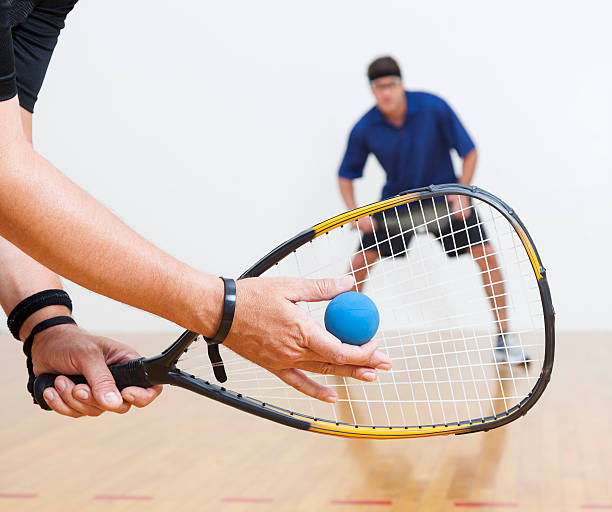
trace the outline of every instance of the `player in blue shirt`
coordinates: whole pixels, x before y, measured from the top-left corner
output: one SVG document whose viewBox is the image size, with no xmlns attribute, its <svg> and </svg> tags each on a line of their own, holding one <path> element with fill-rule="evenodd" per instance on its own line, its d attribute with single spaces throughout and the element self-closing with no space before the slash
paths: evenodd
<svg viewBox="0 0 612 512">
<path fill-rule="evenodd" d="M 353 180 L 361 177 L 368 156 L 373 153 L 387 174 L 381 199 L 386 199 L 403 191 L 433 184 L 452 183 L 469 184 L 474 174 L 477 160 L 477 151 L 472 140 L 456 115 L 446 102 L 432 93 L 404 91 L 399 65 L 392 57 L 382 57 L 372 62 L 368 69 L 368 77 L 376 103 L 356 124 L 351 131 L 346 151 L 339 170 L 339 187 L 347 208 L 357 208 L 354 195 Z M 509 330 L 505 290 L 495 253 L 474 210 L 465 196 L 451 196 L 448 203 L 453 212 L 450 224 L 439 233 L 434 233 L 450 258 L 469 252 L 479 268 L 483 284 L 494 312 L 498 335 L 495 355 L 497 360 L 520 364 L 529 361 L 527 355 L 517 347 Z M 382 233 L 376 237 L 374 232 L 379 228 L 380 218 L 375 215 L 372 221 L 368 218 L 361 218 L 357 226 L 362 233 L 362 247 L 367 250 L 357 252 L 352 262 L 357 284 L 365 279 L 368 268 L 381 257 L 405 255 L 412 233 L 393 238 L 391 243 L 377 244 L 376 240 L 387 238 Z M 456 151 L 463 161 L 462 175 L 457 179 L 451 159 L 451 150 Z"/>
</svg>

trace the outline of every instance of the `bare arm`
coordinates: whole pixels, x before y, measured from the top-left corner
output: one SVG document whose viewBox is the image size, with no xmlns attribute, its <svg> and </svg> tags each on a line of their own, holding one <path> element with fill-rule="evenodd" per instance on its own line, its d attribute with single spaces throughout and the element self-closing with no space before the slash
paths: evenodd
<svg viewBox="0 0 612 512">
<path fill-rule="evenodd" d="M 42 290 L 51 289 L 57 289 L 62 287 L 59 278 L 52 272 L 41 265 L 4 239 L 0 238 L 0 304 L 7 314 L 22 300 Z M 70 315 L 69 309 L 64 306 L 49 306 L 31 315 L 25 322 L 21 329 L 20 340 L 24 340 L 34 326 L 41 321 L 54 316 Z"/>
<path fill-rule="evenodd" d="M 459 178 L 458 183 L 461 184 L 469 185 L 473 178 L 475 172 L 478 156 L 476 148 L 474 148 L 463 158 L 462 169 L 462 174 Z"/>
<path fill-rule="evenodd" d="M 348 210 L 355 209 L 357 206 L 354 195 L 353 180 L 362 176 L 364 167 L 369 154 L 369 148 L 362 134 L 356 125 L 351 131 L 343 158 L 338 173 L 338 182 L 340 191 L 343 199 Z"/>
<path fill-rule="evenodd" d="M 344 202 L 347 208 L 347 210 L 351 210 L 357 207 L 354 196 L 354 192 L 353 181 L 339 176 L 338 180 L 340 192 Z"/>
<path fill-rule="evenodd" d="M 9 242 L 0 237 L 0 304 L 7 314 L 23 299 L 44 289 L 57 289 L 62 287 L 58 275 L 41 265 Z M 22 326 L 20 338 L 23 340 L 29 333 L 34 325 L 43 320 L 55 316 L 70 314 L 65 306 L 50 306 L 31 315 Z M 21 107 L 20 112 L 23 129 L 23 137 L 32 145 L 32 114 Z"/>
<path fill-rule="evenodd" d="M 339 176 L 339 186 L 342 197 L 349 211 L 358 207 L 357 206 L 354 196 L 354 192 L 353 181 Z M 363 217 L 357 221 L 357 225 L 360 231 L 367 233 L 372 231 L 378 227 L 373 217 Z"/>
<path fill-rule="evenodd" d="M 200 273 L 159 250 L 136 233 L 62 174 L 51 164 L 35 152 L 23 135 L 17 99 L 0 102 L 0 214 L 0 234 L 45 266 L 89 289 L 120 301 L 169 319 L 182 326 L 207 335 L 213 336 L 220 321 L 220 306 L 222 298 L 222 282 L 216 277 Z"/>
<path fill-rule="evenodd" d="M 89 289 L 168 319 L 193 331 L 212 336 L 220 324 L 223 284 L 216 276 L 201 273 L 166 254 L 142 238 L 35 152 L 29 141 L 24 137 L 17 99 L 0 102 L 0 235 L 47 267 Z M 237 305 L 234 323 L 225 344 L 240 354 L 272 371 L 307 394 L 324 400 L 335 401 L 338 395 L 331 389 L 319 385 L 300 372 L 299 368 L 315 371 L 312 363 L 323 371 L 330 372 L 321 361 L 332 363 L 331 372 L 343 375 L 341 366 L 352 365 L 354 377 L 368 381 L 371 368 L 390 368 L 390 359 L 377 350 L 373 341 L 358 348 L 343 344 L 306 316 L 295 302 L 325 300 L 351 288 L 352 280 L 249 279 L 240 281 L 237 290 Z M 54 371 L 67 374 L 75 369 L 89 378 L 86 370 L 90 366 L 92 354 L 80 344 L 65 346 L 64 359 L 58 361 L 57 350 L 46 343 L 35 343 L 32 350 L 35 373 Z M 127 355 L 120 348 L 110 358 L 116 360 Z M 103 355 L 108 356 L 108 348 L 103 346 Z"/>
<path fill-rule="evenodd" d="M 67 378 L 60 376 L 58 390 L 50 391 L 49 404 L 58 413 L 74 417 L 86 415 L 97 416 L 106 410 L 122 413 L 126 412 L 132 404 L 141 407 L 149 404 L 161 391 L 161 386 L 145 389 L 130 386 L 119 394 L 106 366 L 109 362 L 122 362 L 139 357 L 138 353 L 129 347 L 110 339 L 92 335 L 76 325 L 60 325 L 48 329 L 37 335 L 34 353 L 39 356 L 41 343 L 55 359 L 52 370 L 70 373 L 81 373 L 81 369 L 66 365 L 66 360 L 75 360 L 74 346 L 78 346 L 89 355 L 84 361 L 83 368 L 92 387 L 84 384 L 76 386 Z M 8 315 L 19 302 L 35 293 L 45 290 L 62 288 L 61 281 L 55 273 L 43 266 L 5 239 L 0 238 L 0 305 Z M 28 337 L 34 326 L 44 320 L 59 316 L 71 316 L 71 311 L 66 306 L 53 305 L 37 310 L 26 319 L 19 332 L 19 338 L 22 342 Z M 24 138 L 32 144 L 32 114 L 21 107 Z M 36 369 L 41 370 L 38 363 Z"/>
<path fill-rule="evenodd" d="M 462 174 L 458 180 L 459 184 L 469 185 L 471 182 L 474 175 L 478 156 L 476 148 L 467 153 L 463 159 L 462 168 Z M 462 195 L 455 196 L 449 196 L 452 212 L 453 210 L 456 218 L 463 218 L 466 210 L 469 206 L 469 201 L 467 197 Z"/>
</svg>

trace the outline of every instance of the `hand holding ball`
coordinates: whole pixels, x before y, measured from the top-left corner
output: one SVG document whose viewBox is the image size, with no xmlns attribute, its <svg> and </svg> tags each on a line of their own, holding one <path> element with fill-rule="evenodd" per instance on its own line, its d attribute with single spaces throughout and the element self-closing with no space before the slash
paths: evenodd
<svg viewBox="0 0 612 512">
<path fill-rule="evenodd" d="M 343 342 L 355 345 L 362 345 L 369 341 L 375 335 L 379 325 L 379 312 L 373 301 L 364 294 L 352 291 L 339 294 L 329 303 L 326 309 L 324 319 L 326 329 Z"/>
</svg>

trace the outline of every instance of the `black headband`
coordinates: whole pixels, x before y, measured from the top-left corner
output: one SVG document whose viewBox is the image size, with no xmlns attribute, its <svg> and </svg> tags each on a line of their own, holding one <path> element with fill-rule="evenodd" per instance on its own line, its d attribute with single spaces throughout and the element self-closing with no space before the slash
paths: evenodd
<svg viewBox="0 0 612 512">
<path fill-rule="evenodd" d="M 399 71 L 387 70 L 380 70 L 380 71 L 373 73 L 368 76 L 370 82 L 371 82 L 379 78 L 385 77 L 388 76 L 395 76 L 400 78 L 401 80 L 401 72 Z"/>
</svg>

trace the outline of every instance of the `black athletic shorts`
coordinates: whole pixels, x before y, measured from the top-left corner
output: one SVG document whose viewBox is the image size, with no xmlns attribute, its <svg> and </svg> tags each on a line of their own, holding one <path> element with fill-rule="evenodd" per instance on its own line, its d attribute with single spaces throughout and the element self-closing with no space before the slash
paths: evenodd
<svg viewBox="0 0 612 512">
<path fill-rule="evenodd" d="M 414 219 L 414 228 L 408 221 L 399 228 L 392 223 L 396 217 L 395 213 L 383 215 L 382 211 L 372 215 L 376 222 L 377 228 L 375 232 L 362 234 L 360 250 L 375 251 L 382 257 L 396 256 L 404 256 L 413 236 L 420 233 L 433 235 L 442 246 L 447 256 L 456 257 L 469 251 L 470 247 L 488 241 L 484 226 L 475 208 L 471 207 L 465 211 L 465 219 L 449 213 L 444 203 L 436 202 L 437 215 L 433 218 L 421 215 L 419 203 L 413 204 L 410 211 L 414 213 L 407 217 L 408 206 L 403 207 L 403 218 Z"/>
<path fill-rule="evenodd" d="M 0 0 L 0 101 L 10 99 L 17 93 L 20 105 L 28 111 L 33 112 L 36 101 L 61 30 L 64 28 L 65 19 L 78 0 Z"/>
</svg>

